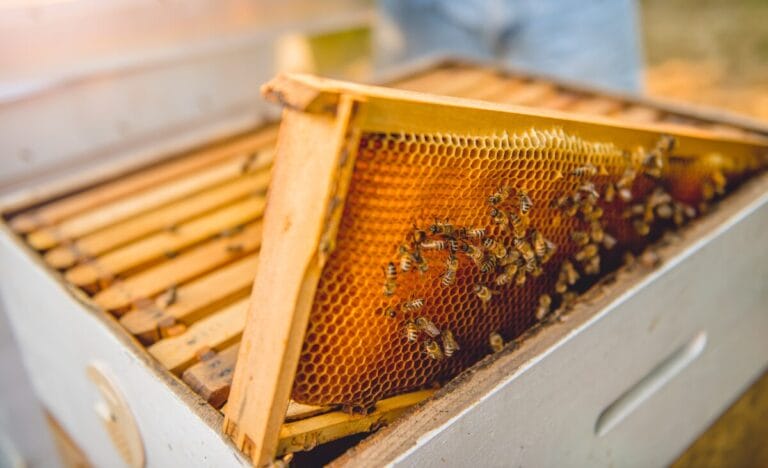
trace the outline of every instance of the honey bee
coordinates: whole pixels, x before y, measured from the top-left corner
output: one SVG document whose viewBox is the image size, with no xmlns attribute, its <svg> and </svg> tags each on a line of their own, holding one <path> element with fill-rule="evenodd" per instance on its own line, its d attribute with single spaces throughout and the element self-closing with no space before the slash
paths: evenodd
<svg viewBox="0 0 768 468">
<path fill-rule="evenodd" d="M 608 203 L 612 203 L 615 199 L 616 193 L 616 188 L 614 184 L 613 183 L 609 183 L 606 187 L 604 196 L 604 200 Z"/>
<path fill-rule="evenodd" d="M 420 229 L 414 224 L 412 234 L 411 234 L 414 245 L 419 245 L 426 240 L 427 236 L 426 232 Z"/>
<path fill-rule="evenodd" d="M 520 257 L 520 252 L 514 249 L 507 250 L 507 255 L 503 258 L 499 260 L 499 265 L 506 266 L 512 264 L 518 264 Z"/>
<path fill-rule="evenodd" d="M 444 354 L 440 346 L 436 341 L 432 340 L 426 340 L 424 343 L 424 350 L 426 355 L 430 358 L 434 360 L 441 360 L 444 358 Z"/>
<path fill-rule="evenodd" d="M 644 215 L 645 211 L 645 206 L 639 203 L 628 207 L 624 209 L 622 213 L 622 217 L 626 219 Z"/>
<path fill-rule="evenodd" d="M 577 252 L 574 256 L 576 260 L 581 262 L 586 261 L 598 254 L 598 246 L 595 244 L 588 244 L 581 250 Z"/>
<path fill-rule="evenodd" d="M 562 294 L 566 292 L 567 290 L 567 286 L 564 280 L 561 278 L 560 280 L 559 278 L 555 285 L 555 290 L 558 294 Z"/>
<path fill-rule="evenodd" d="M 665 204 L 669 203 L 673 200 L 670 195 L 662 189 L 655 189 L 648 198 L 648 204 L 649 204 L 655 207 L 661 204 Z"/>
<path fill-rule="evenodd" d="M 665 134 L 660 137 L 656 145 L 656 149 L 668 153 L 672 152 L 677 145 L 677 139 L 671 135 Z"/>
<path fill-rule="evenodd" d="M 405 325 L 405 336 L 409 342 L 416 342 L 418 338 L 420 332 L 418 327 L 413 320 L 408 320 Z"/>
<path fill-rule="evenodd" d="M 587 245 L 590 241 L 590 237 L 588 233 L 584 231 L 571 231 L 571 238 L 577 245 L 582 246 Z"/>
<path fill-rule="evenodd" d="M 474 289 L 474 291 L 480 300 L 486 305 L 491 299 L 494 292 L 486 286 L 484 285 L 477 284 Z"/>
<path fill-rule="evenodd" d="M 538 261 L 535 256 L 527 261 L 524 266 L 524 273 L 531 273 L 535 277 L 540 276 L 543 272 Z"/>
<path fill-rule="evenodd" d="M 506 200 L 510 196 L 510 191 L 509 187 L 505 186 L 499 188 L 495 193 L 488 198 L 488 203 L 493 206 L 498 205 Z"/>
<path fill-rule="evenodd" d="M 633 226 L 638 235 L 644 236 L 648 235 L 650 231 L 650 225 L 642 219 L 635 219 L 633 222 Z"/>
<path fill-rule="evenodd" d="M 528 224 L 526 220 L 525 220 L 514 212 L 510 212 L 508 221 L 511 221 L 513 232 L 513 234 L 516 239 L 520 239 L 525 237 L 527 233 L 528 228 Z"/>
<path fill-rule="evenodd" d="M 512 282 L 518 270 L 518 266 L 513 263 L 506 266 L 503 272 L 496 277 L 494 281 L 497 286 L 503 286 Z"/>
<path fill-rule="evenodd" d="M 455 281 L 459 263 L 457 257 L 449 256 L 446 262 L 446 270 L 443 274 L 441 280 L 441 284 L 446 287 L 452 285 Z"/>
<path fill-rule="evenodd" d="M 402 309 L 404 312 L 411 313 L 415 312 L 421 309 L 424 305 L 424 298 L 415 298 L 417 299 L 412 299 L 406 302 L 402 305 Z"/>
<path fill-rule="evenodd" d="M 545 237 L 538 230 L 534 229 L 531 234 L 532 246 L 536 256 L 539 258 L 544 258 L 547 253 L 547 245 Z"/>
<path fill-rule="evenodd" d="M 530 244 L 526 241 L 522 239 L 516 238 L 513 242 L 515 248 L 519 251 L 523 258 L 526 263 L 528 263 L 535 257 L 535 253 L 532 248 Z"/>
<path fill-rule="evenodd" d="M 453 334 L 450 330 L 445 330 L 442 334 L 442 338 L 443 348 L 445 356 L 449 358 L 457 351 L 461 349 L 455 338 Z"/>
<path fill-rule="evenodd" d="M 518 202 L 518 206 L 521 213 L 525 215 L 529 212 L 533 205 L 533 203 L 525 190 L 519 190 L 517 194 Z"/>
<path fill-rule="evenodd" d="M 541 263 L 547 263 L 557 251 L 557 246 L 553 242 L 548 239 L 545 239 L 545 254 L 541 258 Z"/>
<path fill-rule="evenodd" d="M 418 270 L 420 274 L 424 274 L 428 269 L 428 264 L 425 258 L 418 251 L 413 254 L 413 258 L 416 263 L 417 270 Z"/>
<path fill-rule="evenodd" d="M 719 195 L 723 195 L 725 193 L 725 189 L 727 184 L 727 180 L 721 170 L 717 170 L 712 173 L 711 178 L 715 188 L 715 192 Z"/>
<path fill-rule="evenodd" d="M 662 219 L 670 219 L 673 215 L 673 209 L 671 205 L 666 203 L 660 205 L 656 207 L 655 211 L 657 216 Z"/>
<path fill-rule="evenodd" d="M 579 280 L 580 276 L 574 266 L 570 261 L 567 260 L 563 262 L 561 267 L 561 271 L 560 275 L 565 281 L 568 285 L 573 285 Z"/>
<path fill-rule="evenodd" d="M 674 204 L 673 207 L 673 221 L 676 226 L 680 226 L 684 224 L 685 218 L 684 212 L 682 206 L 679 204 Z"/>
<path fill-rule="evenodd" d="M 406 245 L 401 245 L 399 249 L 399 253 L 400 257 L 399 262 L 401 271 L 406 272 L 411 271 L 413 264 L 413 257 L 410 251 Z"/>
<path fill-rule="evenodd" d="M 172 284 L 166 291 L 163 295 L 161 300 L 164 307 L 168 307 L 177 302 L 178 296 L 177 286 Z"/>
<path fill-rule="evenodd" d="M 429 227 L 429 231 L 434 235 L 452 236 L 455 231 L 455 227 L 446 220 L 442 221 L 435 220 L 435 222 Z"/>
<path fill-rule="evenodd" d="M 623 173 L 619 180 L 616 184 L 616 188 L 620 190 L 623 189 L 629 189 L 631 188 L 636 177 L 636 172 L 632 167 L 627 167 Z"/>
<path fill-rule="evenodd" d="M 583 166 L 578 167 L 572 170 L 572 175 L 579 177 L 588 177 L 595 176 L 599 170 L 592 164 L 588 164 Z"/>
<path fill-rule="evenodd" d="M 429 336 L 433 338 L 440 335 L 440 331 L 438 327 L 430 320 L 425 317 L 421 316 L 415 320 L 415 323 L 420 332 L 422 332 Z"/>
<path fill-rule="evenodd" d="M 537 320 L 541 321 L 549 314 L 552 301 L 551 296 L 544 294 L 539 297 L 538 306 L 535 313 Z"/>
<path fill-rule="evenodd" d="M 598 243 L 602 242 L 605 236 L 602 226 L 599 222 L 593 221 L 590 225 L 590 236 L 593 241 Z"/>
<path fill-rule="evenodd" d="M 480 270 L 484 273 L 488 273 L 492 271 L 496 268 L 497 262 L 497 258 L 491 255 L 489 256 L 485 256 L 483 260 L 480 265 Z"/>
<path fill-rule="evenodd" d="M 392 296 L 394 293 L 397 285 L 396 280 L 396 275 L 397 271 L 394 262 L 389 262 L 385 268 L 385 280 L 383 290 L 384 295 L 388 297 Z"/>
<path fill-rule="evenodd" d="M 596 189 L 594 184 L 591 182 L 587 182 L 582 184 L 578 187 L 578 191 L 583 193 L 587 195 L 593 201 L 599 200 L 599 194 Z"/>
<path fill-rule="evenodd" d="M 571 308 L 575 303 L 578 297 L 576 293 L 572 291 L 567 291 L 569 292 L 564 293 L 562 303 L 565 308 Z"/>
<path fill-rule="evenodd" d="M 701 189 L 702 193 L 702 198 L 707 201 L 712 200 L 715 196 L 715 188 L 711 182 L 705 181 L 702 185 Z"/>
<path fill-rule="evenodd" d="M 459 243 L 456 239 L 450 238 L 449 238 L 447 242 L 448 242 L 448 249 L 451 255 L 452 256 L 459 251 Z"/>
<path fill-rule="evenodd" d="M 504 258 L 507 254 L 507 250 L 502 243 L 494 239 L 489 237 L 483 241 L 483 245 L 487 250 L 487 251 L 498 259 Z"/>
<path fill-rule="evenodd" d="M 601 207 L 597 206 L 595 206 L 590 214 L 588 219 L 593 220 L 597 220 L 603 217 L 604 211 Z"/>
<path fill-rule="evenodd" d="M 601 260 L 599 255 L 594 255 L 596 256 L 591 257 L 585 262 L 584 267 L 584 273 L 590 275 L 594 275 L 599 274 L 600 270 L 600 266 Z"/>
<path fill-rule="evenodd" d="M 476 239 L 480 239 L 484 238 L 486 234 L 486 230 L 481 228 L 471 228 L 466 230 L 466 236 L 467 238 Z"/>
<path fill-rule="evenodd" d="M 617 243 L 617 242 L 616 238 L 610 235 L 611 234 L 604 233 L 604 237 L 602 243 L 604 247 L 608 250 L 610 250 L 614 248 Z"/>
<path fill-rule="evenodd" d="M 518 287 L 522 287 L 525 283 L 527 279 L 527 275 L 525 271 L 526 270 L 519 270 L 515 278 L 515 285 Z"/>
<path fill-rule="evenodd" d="M 449 243 L 443 240 L 430 240 L 421 242 L 420 247 L 425 250 L 447 250 Z"/>
<path fill-rule="evenodd" d="M 633 197 L 631 190 L 627 188 L 620 188 L 618 192 L 619 197 L 623 202 L 628 203 L 628 202 L 632 201 Z"/>
<path fill-rule="evenodd" d="M 647 154 L 643 164 L 646 168 L 645 173 L 650 176 L 656 178 L 660 177 L 664 162 L 664 156 L 669 154 L 676 145 L 676 139 L 669 135 L 662 135 L 657 142 L 653 149 Z"/>
<path fill-rule="evenodd" d="M 469 244 L 464 244 L 462 249 L 467 256 L 474 261 L 477 266 L 480 266 L 484 257 L 484 253 L 481 249 Z"/>
<path fill-rule="evenodd" d="M 489 345 L 493 352 L 497 353 L 503 350 L 504 345 L 504 341 L 501 335 L 497 332 L 492 332 L 489 336 Z"/>
<path fill-rule="evenodd" d="M 490 215 L 494 223 L 500 226 L 505 229 L 508 229 L 509 225 L 509 219 L 503 211 L 496 208 L 491 208 Z"/>
</svg>

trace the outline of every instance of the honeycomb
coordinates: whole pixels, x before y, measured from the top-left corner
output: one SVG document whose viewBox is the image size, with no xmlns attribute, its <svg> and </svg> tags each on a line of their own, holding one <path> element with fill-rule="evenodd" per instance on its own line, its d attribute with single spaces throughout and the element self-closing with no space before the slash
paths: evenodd
<svg viewBox="0 0 768 468">
<path fill-rule="evenodd" d="M 292 396 L 298 402 L 320 405 L 340 404 L 351 410 L 363 410 L 379 399 L 449 379 L 498 347 L 488 337 L 510 341 L 562 305 L 599 276 L 599 271 L 616 267 L 621 261 L 621 252 L 642 247 L 667 225 L 682 224 L 705 208 L 705 202 L 723 192 L 730 178 L 755 162 L 718 158 L 692 163 L 690 158 L 677 158 L 669 148 L 620 148 L 607 141 L 588 141 L 555 127 L 487 137 L 469 135 L 364 133 L 360 138 L 357 157 L 336 244 L 319 282 L 296 374 Z M 516 279 L 526 270 L 523 283 L 495 284 L 504 267 L 481 268 L 482 262 L 469 257 L 465 250 L 479 249 L 486 258 L 493 255 L 483 239 L 470 238 L 462 229 L 484 229 L 485 237 L 504 247 L 508 256 L 534 243 L 534 230 L 551 243 L 546 259 L 536 256 L 530 269 L 518 259 Z M 495 207 L 523 218 L 523 235 L 489 212 Z M 578 242 L 578 234 L 595 228 L 598 241 Z M 562 273 L 566 261 L 572 262 L 578 278 Z M 493 205 L 488 197 L 502 190 L 504 200 Z M 399 263 L 403 256 L 410 258 L 410 271 L 403 271 Z M 455 278 L 442 282 L 452 260 Z M 432 234 L 446 224 L 452 235 Z M 617 196 L 617 185 L 628 189 Z M 531 207 L 522 206 L 524 197 Z M 714 190 L 702 189 L 708 183 Z"/>
</svg>

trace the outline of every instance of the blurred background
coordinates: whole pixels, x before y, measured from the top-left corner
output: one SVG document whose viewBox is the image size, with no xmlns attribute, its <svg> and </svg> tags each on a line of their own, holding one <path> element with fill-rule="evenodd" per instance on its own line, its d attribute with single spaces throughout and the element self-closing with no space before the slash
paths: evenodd
<svg viewBox="0 0 768 468">
<path fill-rule="evenodd" d="M 259 86 L 280 71 L 301 71 L 373 83 L 406 68 L 448 55 L 502 63 L 507 66 L 624 93 L 636 93 L 719 108 L 768 120 L 768 0 L 460 0 L 0 0 L 0 196 L 34 193 L 35 188 L 125 159 L 137 164 L 161 152 L 252 127 L 276 114 L 260 100 Z M 57 458 L 42 411 L 35 404 L 6 322 L 0 313 L 0 466 L 55 466 Z M 732 462 L 745 455 L 757 465 L 768 465 L 768 380 L 765 376 L 728 414 L 677 463 L 694 467 L 721 455 Z"/>
</svg>

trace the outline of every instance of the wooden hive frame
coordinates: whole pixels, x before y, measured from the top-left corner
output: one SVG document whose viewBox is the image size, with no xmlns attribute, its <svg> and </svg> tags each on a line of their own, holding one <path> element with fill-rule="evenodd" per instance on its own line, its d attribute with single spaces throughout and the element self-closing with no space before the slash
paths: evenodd
<svg viewBox="0 0 768 468">
<path fill-rule="evenodd" d="M 500 128 L 510 132 L 536 127 L 558 127 L 588 139 L 652 147 L 662 134 L 674 135 L 683 154 L 723 153 L 764 164 L 760 159 L 768 146 L 766 136 L 741 132 L 731 133 L 666 123 L 622 122 L 597 116 L 589 117 L 551 111 L 488 103 L 352 84 L 302 75 L 284 75 L 262 88 L 266 96 L 284 106 L 283 116 L 269 202 L 265 215 L 260 268 L 255 280 L 251 303 L 225 416 L 224 431 L 232 437 L 238 447 L 259 466 L 274 460 L 280 436 L 279 428 L 287 405 L 315 291 L 324 265 L 333 249 L 354 165 L 358 141 L 362 132 L 402 132 L 457 134 L 470 130 L 473 135 L 490 136 Z"/>
</svg>

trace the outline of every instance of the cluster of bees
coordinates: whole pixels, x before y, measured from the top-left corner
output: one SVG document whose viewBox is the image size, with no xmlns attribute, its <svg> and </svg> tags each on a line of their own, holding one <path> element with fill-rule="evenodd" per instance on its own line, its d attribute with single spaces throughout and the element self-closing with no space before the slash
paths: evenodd
<svg viewBox="0 0 768 468">
<path fill-rule="evenodd" d="M 484 229 L 457 227 L 446 221 L 436 220 L 426 231 L 415 226 L 409 236 L 409 242 L 400 246 L 398 264 L 390 262 L 385 266 L 383 293 L 385 297 L 390 298 L 394 295 L 397 285 L 398 266 L 401 273 L 417 272 L 424 274 L 430 268 L 426 256 L 426 252 L 447 252 L 444 270 L 440 277 L 441 286 L 447 287 L 454 284 L 459 266 L 458 254 L 473 250 L 472 242 L 483 239 L 486 234 Z M 410 298 L 396 307 L 387 307 L 386 314 L 394 319 L 399 313 L 406 317 L 404 321 L 404 334 L 409 342 L 416 342 L 422 339 L 423 353 L 432 359 L 439 360 L 450 357 L 461 348 L 452 331 L 447 329 L 441 330 L 429 319 L 422 315 L 415 317 L 423 308 L 425 302 L 423 298 Z"/>
<path fill-rule="evenodd" d="M 455 283 L 461 257 L 465 258 L 483 273 L 493 273 L 494 277 L 492 284 L 475 284 L 474 292 L 483 307 L 487 307 L 494 295 L 500 293 L 497 288 L 512 285 L 523 286 L 529 274 L 536 277 L 543 273 L 542 266 L 551 259 L 557 247 L 536 229 L 530 227 L 529 215 L 533 202 L 525 190 L 503 186 L 487 198 L 492 222 L 501 228 L 502 236 L 495 238 L 488 236 L 486 229 L 469 227 L 455 226 L 449 222 L 437 220 L 425 230 L 414 227 L 408 242 L 400 246 L 398 264 L 389 261 L 384 270 L 383 295 L 388 298 L 393 296 L 397 287 L 398 265 L 401 272 L 425 272 L 430 268 L 426 256 L 430 252 L 447 252 L 443 271 L 440 276 L 440 284 L 446 288 Z M 393 318 L 398 316 L 398 311 L 408 318 L 404 321 L 405 337 L 412 343 L 423 337 L 423 350 L 426 355 L 437 360 L 452 356 L 460 348 L 451 330 L 440 331 L 436 325 L 424 316 L 413 317 L 424 307 L 424 298 L 411 298 L 396 307 L 387 307 L 387 314 Z M 504 344 L 500 335 L 488 337 L 491 348 L 496 349 Z"/>
<path fill-rule="evenodd" d="M 561 223 L 563 217 L 578 220 L 578 229 L 571 231 L 570 238 L 579 248 L 572 257 L 562 262 L 555 286 L 555 292 L 566 305 L 575 300 L 576 294 L 572 289 L 583 275 L 598 275 L 601 269 L 601 249 L 610 250 L 617 244 L 617 240 L 603 229 L 602 218 L 605 211 L 598 204 L 600 194 L 591 178 L 599 174 L 600 170 L 593 165 L 588 164 L 574 169 L 570 175 L 579 179 L 571 193 L 563 195 L 553 200 L 552 206 L 558 213 L 555 218 L 555 224 Z M 627 171 L 616 184 L 609 184 L 605 192 L 605 199 L 613 199 L 617 195 L 623 199 L 631 199 L 631 188 L 634 177 Z M 540 295 L 536 316 L 539 321 L 544 320 L 549 313 L 553 299 L 549 294 Z"/>
<path fill-rule="evenodd" d="M 568 305 L 576 298 L 575 286 L 582 276 L 598 275 L 601 270 L 601 252 L 613 249 L 618 240 L 603 229 L 602 218 L 605 212 L 598 202 L 602 200 L 610 204 L 620 199 L 626 207 L 622 214 L 640 236 L 648 235 L 656 219 L 673 221 L 678 227 L 697 214 L 695 208 L 673 199 L 660 183 L 665 162 L 677 143 L 674 137 L 663 135 L 650 151 L 632 154 L 625 152 L 626 168 L 618 181 L 608 183 L 601 194 L 597 189 L 593 177 L 607 174 L 606 169 L 587 164 L 573 169 L 569 176 L 575 179 L 573 190 L 553 200 L 550 207 L 557 212 L 553 221 L 556 226 L 565 218 L 576 219 L 577 228 L 570 233 L 570 238 L 578 247 L 577 251 L 561 263 L 553 294 L 540 295 L 534 315 L 541 322 L 551 316 L 553 302 Z M 484 228 L 454 226 L 450 222 L 437 220 L 424 231 L 414 225 L 407 242 L 399 247 L 399 262 L 389 262 L 385 268 L 384 297 L 391 298 L 396 291 L 398 268 L 402 272 L 425 272 L 430 268 L 425 254 L 432 252 L 447 252 L 440 280 L 442 287 L 455 284 L 460 258 L 465 258 L 483 273 L 494 275 L 492 282 L 475 284 L 473 292 L 486 308 L 501 287 L 523 286 L 529 276 L 536 277 L 543 273 L 543 268 L 557 250 L 557 246 L 530 224 L 529 214 L 534 204 L 526 190 L 501 185 L 487 200 L 492 225 L 500 235 L 492 238 Z M 399 312 L 404 315 L 404 334 L 409 342 L 422 341 L 424 355 L 436 360 L 451 357 L 460 347 L 451 330 L 440 330 L 431 320 L 420 314 L 425 302 L 423 298 L 412 298 L 395 307 L 386 308 L 389 317 L 396 318 Z M 702 187 L 705 203 L 725 191 L 726 180 L 722 173 L 716 171 Z M 632 188 L 639 174 L 655 182 L 655 189 L 642 201 L 633 203 Z M 505 342 L 498 332 L 489 334 L 488 343 L 493 352 L 501 351 Z"/>
</svg>

